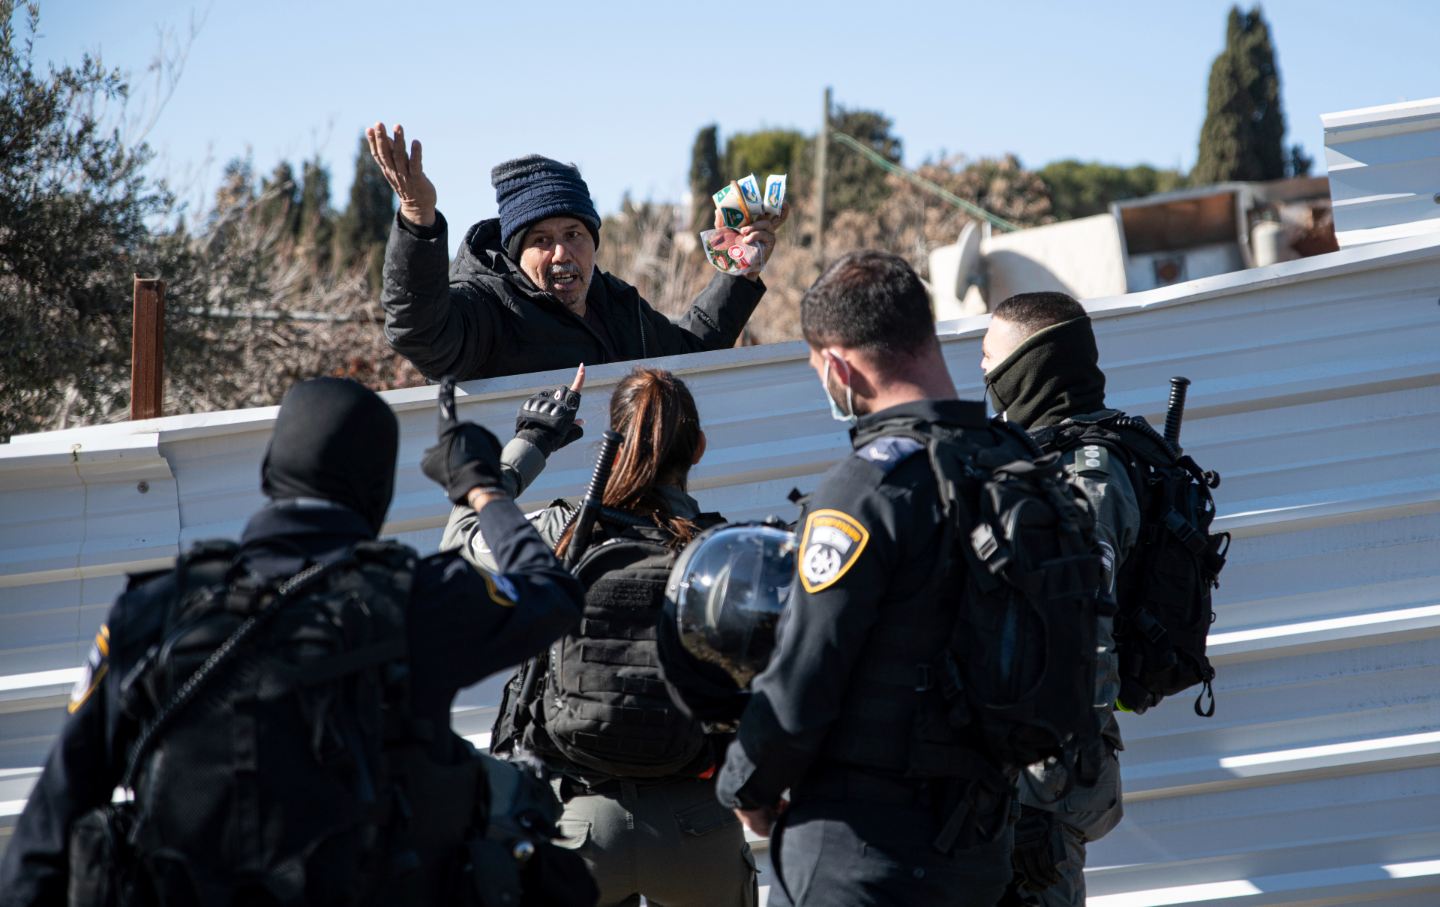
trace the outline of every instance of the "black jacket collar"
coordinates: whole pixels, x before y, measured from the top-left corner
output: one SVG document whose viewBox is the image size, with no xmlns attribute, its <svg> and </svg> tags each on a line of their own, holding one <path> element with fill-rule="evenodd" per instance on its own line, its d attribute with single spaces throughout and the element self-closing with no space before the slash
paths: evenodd
<svg viewBox="0 0 1440 907">
<path fill-rule="evenodd" d="M 250 518 L 241 537 L 242 549 L 249 550 L 278 546 L 308 555 L 314 555 L 375 538 L 374 534 L 366 520 L 354 511 L 340 505 L 324 502 L 315 503 L 280 501 L 270 503 Z"/>
<path fill-rule="evenodd" d="M 984 404 L 978 401 L 952 399 L 923 399 L 897 405 L 861 416 L 851 431 L 852 445 L 857 448 L 894 427 L 938 424 L 961 428 L 986 428 L 989 423 Z"/>
</svg>

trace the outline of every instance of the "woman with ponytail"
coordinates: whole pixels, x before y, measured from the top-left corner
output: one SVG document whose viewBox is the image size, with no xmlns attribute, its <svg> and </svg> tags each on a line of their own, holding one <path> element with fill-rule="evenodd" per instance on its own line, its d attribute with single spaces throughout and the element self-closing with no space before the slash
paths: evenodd
<svg viewBox="0 0 1440 907">
<path fill-rule="evenodd" d="M 667 370 L 637 367 L 616 386 L 610 401 L 610 428 L 622 437 L 594 531 L 574 570 L 587 591 L 582 624 L 539 659 L 522 666 L 507 685 L 492 739 L 492 753 L 513 758 L 538 758 L 549 770 L 565 809 L 560 825 L 570 845 L 585 859 L 601 891 L 600 905 L 638 905 L 640 897 L 664 907 L 753 907 L 757 897 L 755 865 L 738 820 L 714 799 L 713 770 L 727 740 L 709 733 L 671 703 L 659 672 L 655 633 L 669 571 L 678 553 L 702 530 L 723 521 L 717 514 L 705 514 L 685 490 L 689 472 L 705 453 L 706 441 L 693 397 L 683 382 Z M 572 543 L 577 504 L 561 500 L 530 516 L 531 522 L 563 559 Z M 459 547 L 468 560 L 487 568 L 490 555 L 475 527 L 475 515 L 462 505 L 453 513 L 441 548 Z"/>
</svg>

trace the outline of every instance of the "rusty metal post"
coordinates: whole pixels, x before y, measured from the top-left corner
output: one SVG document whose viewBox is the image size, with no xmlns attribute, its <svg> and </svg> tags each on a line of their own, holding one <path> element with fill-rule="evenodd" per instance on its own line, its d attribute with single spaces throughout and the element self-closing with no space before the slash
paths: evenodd
<svg viewBox="0 0 1440 907">
<path fill-rule="evenodd" d="M 133 301 L 131 401 L 130 416 L 132 420 L 155 418 L 163 415 L 164 357 L 164 340 L 163 336 L 165 281 L 154 278 L 141 278 L 137 275 L 134 280 Z"/>
</svg>

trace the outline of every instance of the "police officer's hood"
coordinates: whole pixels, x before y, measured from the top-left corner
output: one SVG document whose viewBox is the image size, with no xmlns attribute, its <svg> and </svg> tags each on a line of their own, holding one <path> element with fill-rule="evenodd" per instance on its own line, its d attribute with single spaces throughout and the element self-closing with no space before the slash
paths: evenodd
<svg viewBox="0 0 1440 907">
<path fill-rule="evenodd" d="M 398 442 L 398 423 L 388 405 L 375 393 L 350 379 L 318 378 L 297 383 L 284 396 L 262 467 L 262 492 L 273 500 L 317 498 L 340 504 L 360 514 L 377 536 L 392 498 Z"/>
<path fill-rule="evenodd" d="M 1030 336 L 1009 356 L 986 375 L 987 390 L 996 412 L 1004 414 L 1007 420 L 1031 430 L 1056 424 L 1071 416 L 1094 412 L 1104 408 L 1105 377 L 1098 365 L 1098 351 L 1089 316 L 1082 316 L 1043 329 Z"/>
</svg>

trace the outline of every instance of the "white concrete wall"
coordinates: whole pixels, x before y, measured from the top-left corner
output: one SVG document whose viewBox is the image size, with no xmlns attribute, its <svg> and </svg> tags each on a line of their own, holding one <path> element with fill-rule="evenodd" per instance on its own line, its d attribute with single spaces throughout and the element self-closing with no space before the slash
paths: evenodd
<svg viewBox="0 0 1440 907">
<path fill-rule="evenodd" d="M 1412 238 L 1091 303 L 1113 405 L 1154 418 L 1160 414 L 1171 374 L 1193 379 L 1183 443 L 1202 463 L 1223 473 L 1219 523 L 1236 537 L 1216 598 L 1217 715 L 1208 721 L 1194 717 L 1184 697 L 1125 724 L 1126 822 L 1091 850 L 1091 902 L 1098 905 L 1221 904 L 1440 903 L 1440 352 L 1440 236 Z M 259 501 L 258 463 L 275 412 L 269 409 L 170 418 L 18 438 L 0 449 L 0 835 L 8 833 L 60 721 L 68 685 L 125 572 L 164 564 L 196 538 L 236 534 Z M 737 518 L 793 513 L 784 493 L 807 488 L 847 448 L 844 433 L 829 417 L 801 344 L 780 344 L 660 361 L 683 374 L 696 393 L 712 448 L 693 479 L 701 503 Z M 418 471 L 420 453 L 434 435 L 433 387 L 386 393 L 403 426 L 397 496 L 386 530 L 427 549 L 437 542 L 446 504 Z M 559 372 L 468 383 L 460 414 L 503 430 L 530 389 L 569 378 Z M 979 318 L 940 325 L 946 354 L 962 397 L 979 396 Z M 523 504 L 580 492 L 593 450 L 588 440 L 560 453 Z M 464 734 L 486 731 L 499 680 L 493 678 L 463 696 L 455 720 Z M 591 425 L 602 425 L 606 391 L 628 367 L 595 368 L 582 412 Z"/>
</svg>

